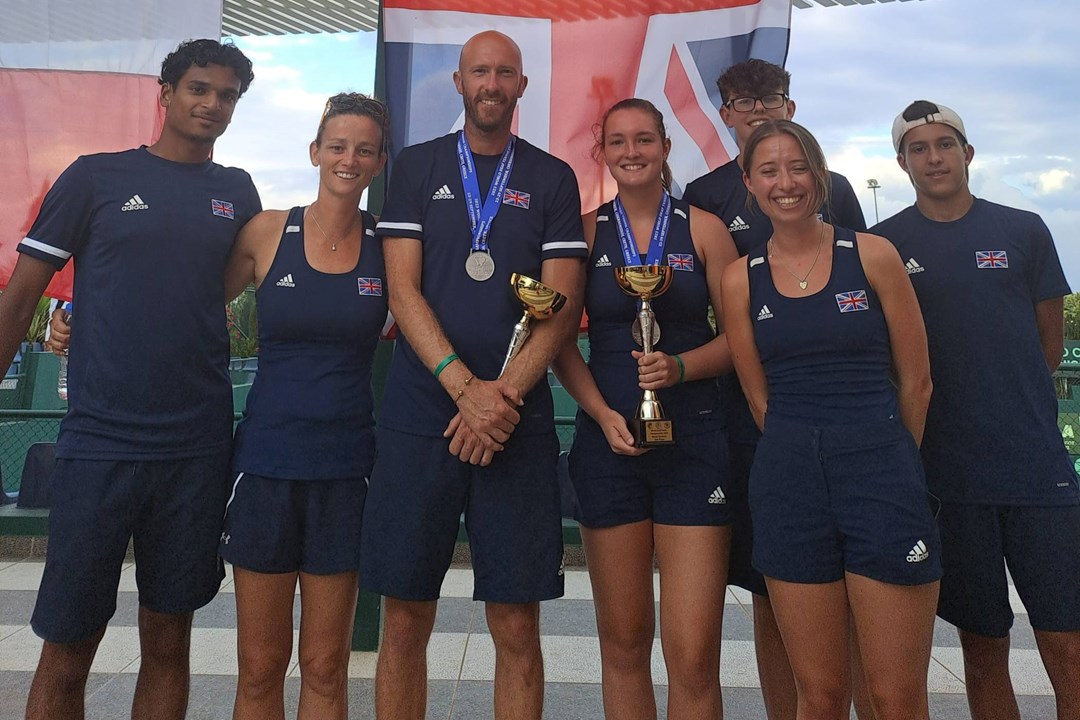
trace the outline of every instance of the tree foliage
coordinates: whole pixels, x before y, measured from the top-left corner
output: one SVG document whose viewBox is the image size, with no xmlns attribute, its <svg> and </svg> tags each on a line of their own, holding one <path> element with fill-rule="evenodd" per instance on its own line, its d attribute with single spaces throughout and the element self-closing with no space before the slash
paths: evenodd
<svg viewBox="0 0 1080 720">
<path fill-rule="evenodd" d="M 1080 293 L 1074 293 L 1064 298 L 1064 338 L 1067 340 L 1080 341 Z"/>
<path fill-rule="evenodd" d="M 226 310 L 232 357 L 255 357 L 258 353 L 258 330 L 256 300 L 253 288 L 249 288 L 227 306 Z"/>
</svg>

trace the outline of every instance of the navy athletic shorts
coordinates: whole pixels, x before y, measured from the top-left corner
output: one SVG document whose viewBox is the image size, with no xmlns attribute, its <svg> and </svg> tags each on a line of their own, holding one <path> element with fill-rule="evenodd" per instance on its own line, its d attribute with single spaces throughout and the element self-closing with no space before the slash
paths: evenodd
<svg viewBox="0 0 1080 720">
<path fill-rule="evenodd" d="M 905 585 L 925 584 L 941 578 L 940 544 L 918 451 L 912 437 L 897 417 L 883 421 L 818 427 L 767 416 L 765 431 L 757 447 L 750 482 L 750 499 L 754 531 L 753 564 L 764 576 L 796 583 L 826 583 L 841 580 L 847 571 L 887 583 Z"/>
<path fill-rule="evenodd" d="M 729 451 L 729 501 L 733 518 L 731 547 L 729 561 L 728 585 L 735 585 L 758 595 L 767 596 L 768 594 L 764 576 L 752 566 L 753 526 L 749 502 L 749 480 L 754 458 L 756 443 L 731 442 L 728 447 Z"/>
<path fill-rule="evenodd" d="M 1014 618 L 1009 599 L 1006 565 L 1034 630 L 1065 632 L 1080 631 L 1080 506 L 1036 507 L 1022 506 L 973 505 L 944 502 L 938 517 L 942 543 L 942 561 L 944 569 L 939 599 L 938 616 L 965 631 L 988 637 L 1007 636 Z"/>
<path fill-rule="evenodd" d="M 133 537 L 140 605 L 156 613 L 187 614 L 207 604 L 216 595 L 225 572 L 216 551 L 229 487 L 229 452 L 206 457 L 165 461 L 110 461 L 59 459 L 53 473 L 48 552 L 31 626 L 39 637 L 55 643 L 72 643 L 83 640 L 105 625 L 115 612 L 119 578 L 129 542 Z"/>
<path fill-rule="evenodd" d="M 611 449 L 600 427 L 588 417 L 578 417 L 573 448 L 568 457 L 570 475 L 578 500 L 575 516 L 580 524 L 589 528 L 604 528 L 650 519 L 659 524 L 686 526 L 708 526 L 727 525 L 732 522 L 731 503 L 728 496 L 727 438 L 723 425 L 712 418 L 681 419 L 675 424 L 676 444 L 653 449 L 641 456 L 632 457 L 615 454 Z"/>
<path fill-rule="evenodd" d="M 470 466 L 448 452 L 449 439 L 418 436 L 382 428 L 379 432 L 376 457 L 364 515 L 361 546 L 361 587 L 399 600 L 437 600 L 458 534 L 460 517 L 464 511 L 474 574 L 474 599 L 505 603 L 522 603 L 561 597 L 563 593 L 560 493 L 556 472 L 559 445 L 554 430 L 548 435 L 513 436 L 487 467 Z"/>
<path fill-rule="evenodd" d="M 320 576 L 355 571 L 359 569 L 361 523 L 367 487 L 365 478 L 318 480 L 291 480 L 263 477 L 246 473 L 237 473 L 226 511 L 220 547 L 222 557 L 235 566 L 260 573 L 290 573 L 300 571 Z"/>
</svg>

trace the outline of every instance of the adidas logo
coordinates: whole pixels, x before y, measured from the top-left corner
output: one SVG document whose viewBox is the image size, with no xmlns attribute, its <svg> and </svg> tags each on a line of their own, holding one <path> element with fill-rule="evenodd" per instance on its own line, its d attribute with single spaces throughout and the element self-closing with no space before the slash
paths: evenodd
<svg viewBox="0 0 1080 720">
<path fill-rule="evenodd" d="M 445 184 L 432 195 L 432 200 L 448 200 L 455 199 L 455 195 L 451 191 L 448 186 Z"/>
<path fill-rule="evenodd" d="M 763 305 L 759 312 L 757 316 L 757 320 L 759 321 L 767 319 L 774 317 L 767 305 Z"/>
<path fill-rule="evenodd" d="M 603 254 L 597 261 L 593 267 L 610 267 L 611 263 L 607 255 L 608 254 Z"/>
<path fill-rule="evenodd" d="M 920 539 L 915 545 L 906 557 L 907 563 L 915 563 L 925 561 L 929 556 L 927 548 L 924 542 Z"/>
<path fill-rule="evenodd" d="M 738 214 L 733 221 L 729 224 L 728 228 L 729 232 L 743 231 L 751 228 Z"/>
<path fill-rule="evenodd" d="M 726 497 L 721 487 L 718 486 L 712 493 L 708 499 L 708 503 L 716 505 L 722 504 L 726 504 Z"/>
<path fill-rule="evenodd" d="M 295 284 L 293 280 L 293 276 L 290 273 L 285 276 L 276 282 L 276 286 L 294 288 Z"/>
<path fill-rule="evenodd" d="M 135 194 L 121 207 L 122 212 L 141 210 L 149 209 L 149 206 L 141 198 L 138 194 Z"/>
<path fill-rule="evenodd" d="M 227 545 L 231 539 L 231 535 L 227 534 L 228 533 L 223 532 L 220 537 L 220 543 Z"/>
<path fill-rule="evenodd" d="M 925 268 L 920 265 L 914 258 L 910 258 L 908 262 L 905 264 L 906 270 L 909 275 L 921 272 L 924 272 Z"/>
</svg>

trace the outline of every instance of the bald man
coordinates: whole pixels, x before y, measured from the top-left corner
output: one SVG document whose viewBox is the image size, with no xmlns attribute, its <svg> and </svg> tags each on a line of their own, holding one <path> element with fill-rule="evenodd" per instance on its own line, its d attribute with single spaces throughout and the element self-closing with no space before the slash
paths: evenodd
<svg viewBox="0 0 1080 720">
<path fill-rule="evenodd" d="M 514 110 L 527 85 L 519 48 L 507 35 L 483 31 L 464 44 L 454 82 L 466 108 L 464 130 L 403 150 L 393 167 L 386 206 L 376 232 L 384 238 L 390 307 L 401 331 L 390 369 L 380 422 L 379 449 L 370 484 L 362 541 L 362 586 L 385 596 L 384 629 L 376 677 L 376 715 L 382 720 L 422 720 L 426 710 L 426 647 L 433 627 L 440 588 L 451 559 L 461 514 L 465 512 L 475 580 L 474 599 L 485 601 L 488 625 L 496 648 L 494 717 L 538 720 L 542 715 L 543 667 L 539 641 L 539 601 L 563 595 L 560 495 L 556 475 L 558 444 L 546 371 L 559 346 L 573 336 L 582 301 L 584 243 L 576 178 L 569 166 L 510 133 Z M 522 310 L 508 283 L 512 272 L 536 278 L 569 297 L 566 309 L 534 327 L 528 342 L 500 376 L 508 340 Z"/>
</svg>

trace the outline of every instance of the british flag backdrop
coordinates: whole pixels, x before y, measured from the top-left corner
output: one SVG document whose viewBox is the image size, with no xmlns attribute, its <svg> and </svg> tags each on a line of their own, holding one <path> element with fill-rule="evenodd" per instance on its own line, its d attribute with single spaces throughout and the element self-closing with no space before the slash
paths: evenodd
<svg viewBox="0 0 1080 720">
<path fill-rule="evenodd" d="M 714 81 L 728 66 L 753 56 L 783 65 L 787 55 L 791 0 L 524 0 L 512 4 L 493 0 L 385 0 L 383 18 L 385 89 L 392 116 L 391 157 L 403 147 L 462 128 L 464 120 L 462 103 L 451 79 L 465 40 L 483 29 L 498 29 L 519 44 L 529 85 L 517 111 L 514 131 L 530 142 L 566 160 L 577 173 L 584 211 L 594 208 L 614 195 L 614 186 L 605 169 L 592 160 L 593 128 L 608 106 L 631 95 L 651 100 L 663 112 L 673 145 L 670 161 L 679 195 L 687 182 L 728 161 L 736 152 L 734 140 L 718 116 L 720 97 Z"/>
<path fill-rule="evenodd" d="M 158 103 L 158 75 L 162 59 L 186 38 L 220 37 L 221 0 L 96 0 L 45 0 L 0 2 L 0 287 L 6 285 L 17 259 L 16 247 L 28 231 L 49 188 L 62 171 L 81 154 L 121 150 L 155 141 L 164 115 Z M 70 300 L 73 274 L 71 263 L 50 282 L 46 295 Z"/>
</svg>

